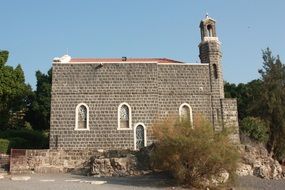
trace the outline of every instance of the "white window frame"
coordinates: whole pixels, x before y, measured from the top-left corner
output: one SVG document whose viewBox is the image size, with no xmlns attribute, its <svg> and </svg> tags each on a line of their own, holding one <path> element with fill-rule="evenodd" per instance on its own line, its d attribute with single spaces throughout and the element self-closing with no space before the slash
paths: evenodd
<svg viewBox="0 0 285 190">
<path fill-rule="evenodd" d="M 136 130 L 137 126 L 141 125 L 144 129 L 144 147 L 148 146 L 147 145 L 147 135 L 146 130 L 147 132 L 146 127 L 143 123 L 139 122 L 140 123 L 136 123 L 133 132 L 134 130 L 134 150 L 137 150 L 136 143 L 136 139 L 137 141 L 136 136 Z"/>
<path fill-rule="evenodd" d="M 76 107 L 76 109 L 75 114 L 76 112 L 75 119 L 75 126 L 74 130 L 81 131 L 86 131 L 90 130 L 89 127 L 89 108 L 87 104 L 83 103 L 79 103 Z M 86 128 L 80 129 L 82 128 L 78 128 L 78 111 L 80 106 L 83 106 L 81 105 L 85 106 L 87 111 L 86 116 L 86 121 L 87 123 L 86 126 L 87 124 Z"/>
<path fill-rule="evenodd" d="M 121 103 L 118 107 L 118 123 L 117 130 L 132 130 L 132 114 L 131 107 L 128 103 L 125 102 Z M 126 105 L 128 107 L 129 111 L 129 127 L 127 128 L 121 128 L 120 125 L 120 110 L 123 105 Z"/>
<path fill-rule="evenodd" d="M 190 116 L 189 114 L 190 118 L 189 116 L 190 119 L 190 123 L 193 128 L 193 117 L 192 110 L 191 106 L 187 103 L 184 103 L 180 105 L 179 110 L 179 117 L 181 122 L 182 120 L 182 110 L 183 106 L 187 106 L 189 109 L 190 114 L 189 112 Z"/>
</svg>

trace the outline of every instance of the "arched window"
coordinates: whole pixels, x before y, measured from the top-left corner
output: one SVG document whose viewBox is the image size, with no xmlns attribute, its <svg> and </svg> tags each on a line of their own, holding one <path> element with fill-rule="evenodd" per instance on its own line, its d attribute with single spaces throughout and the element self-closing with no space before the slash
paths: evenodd
<svg viewBox="0 0 285 190">
<path fill-rule="evenodd" d="M 188 122 L 192 125 L 193 125 L 192 110 L 191 106 L 189 104 L 185 103 L 183 103 L 179 108 L 179 113 L 180 121 L 184 122 Z"/>
<path fill-rule="evenodd" d="M 146 138 L 146 128 L 144 124 L 142 123 L 137 123 L 134 128 L 134 150 L 139 150 L 144 147 L 146 147 L 147 143 Z"/>
<path fill-rule="evenodd" d="M 213 64 L 213 70 L 215 79 L 218 79 L 218 74 L 217 65 L 215 64 Z"/>
<path fill-rule="evenodd" d="M 131 110 L 130 106 L 126 103 L 123 103 L 119 105 L 118 110 L 118 130 L 130 130 L 131 128 Z"/>
<path fill-rule="evenodd" d="M 208 38 L 209 37 L 213 37 L 213 30 L 212 25 L 207 25 Z"/>
<path fill-rule="evenodd" d="M 75 122 L 76 120 L 75 126 L 75 130 L 89 130 L 89 109 L 87 105 L 83 103 L 79 104 L 78 104 L 76 108 L 76 117 Z"/>
</svg>

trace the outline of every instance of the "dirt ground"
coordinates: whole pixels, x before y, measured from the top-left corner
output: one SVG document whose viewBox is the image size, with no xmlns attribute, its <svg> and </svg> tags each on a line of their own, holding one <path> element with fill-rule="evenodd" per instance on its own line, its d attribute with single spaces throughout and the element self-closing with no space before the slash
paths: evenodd
<svg viewBox="0 0 285 190">
<path fill-rule="evenodd" d="M 5 176 L 5 179 L 0 179 L 0 189 L 7 190 L 56 190 L 66 190 L 64 189 L 73 190 L 115 190 L 143 190 L 156 190 L 160 189 L 171 190 L 180 190 L 184 188 L 171 185 L 172 184 L 170 179 L 164 176 L 155 175 L 151 175 L 135 177 L 121 177 L 99 178 L 68 174 L 32 174 L 30 175 L 9 176 Z M 266 180 L 251 176 L 245 177 L 238 177 L 234 188 L 236 190 L 285 190 L 285 180 Z"/>
<path fill-rule="evenodd" d="M 248 176 L 244 177 L 239 177 L 237 178 L 235 188 L 238 190 L 285 190 L 285 179 L 279 180 L 270 180 L 262 179 L 257 177 L 251 176 Z"/>
</svg>

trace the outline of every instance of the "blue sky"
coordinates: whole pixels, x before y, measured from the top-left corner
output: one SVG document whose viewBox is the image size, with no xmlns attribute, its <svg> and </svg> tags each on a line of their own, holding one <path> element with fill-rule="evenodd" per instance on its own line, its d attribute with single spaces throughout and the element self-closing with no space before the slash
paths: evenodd
<svg viewBox="0 0 285 190">
<path fill-rule="evenodd" d="M 75 0 L 5 0 L 0 0 L 0 16 L 1 20 L 0 33 L 0 49 L 10 51 L 10 56 L 8 64 L 14 66 L 21 64 L 24 70 L 27 82 L 36 87 L 35 70 L 47 71 L 51 66 L 52 59 L 63 55 L 67 53 L 73 57 L 165 57 L 193 63 L 199 61 L 198 54 L 198 45 L 200 41 L 199 23 L 205 16 L 206 12 L 217 21 L 217 31 L 219 39 L 222 43 L 224 80 L 235 83 L 246 82 L 259 78 L 258 69 L 262 68 L 261 50 L 269 46 L 275 55 L 279 54 L 285 64 L 285 21 L 284 0 L 189 0 Z"/>
</svg>

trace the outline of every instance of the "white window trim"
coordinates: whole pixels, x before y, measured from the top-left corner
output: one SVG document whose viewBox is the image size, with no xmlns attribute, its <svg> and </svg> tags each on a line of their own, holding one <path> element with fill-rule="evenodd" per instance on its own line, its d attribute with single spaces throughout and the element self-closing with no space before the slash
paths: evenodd
<svg viewBox="0 0 285 190">
<path fill-rule="evenodd" d="M 132 113 L 131 108 L 129 104 L 125 102 L 121 103 L 118 107 L 118 123 L 117 130 L 132 130 Z M 127 128 L 120 128 L 120 110 L 123 105 L 126 105 L 128 107 L 129 111 L 129 127 Z"/>
<path fill-rule="evenodd" d="M 189 108 L 190 114 L 189 112 L 190 116 L 190 118 L 189 116 L 191 125 L 193 128 L 193 117 L 192 110 L 191 106 L 187 103 L 184 103 L 180 105 L 179 110 L 179 114 L 180 122 L 182 120 L 181 115 L 182 117 L 182 110 L 183 106 L 187 106 Z"/>
<path fill-rule="evenodd" d="M 144 131 L 144 147 L 148 146 L 147 145 L 147 139 L 146 126 L 142 123 L 136 123 L 134 129 L 134 150 L 137 150 L 136 143 L 136 130 L 137 126 L 141 125 L 142 127 L 143 125 Z"/>
<path fill-rule="evenodd" d="M 88 105 L 84 103 L 81 103 L 76 106 L 76 109 L 75 114 L 76 112 L 75 121 L 75 126 L 74 130 L 81 131 L 86 131 L 90 130 L 89 127 L 89 109 Z M 78 128 L 78 111 L 80 106 L 82 106 L 82 105 L 86 107 L 87 111 L 86 119 L 87 121 L 87 127 L 84 129 L 82 129 Z"/>
</svg>

